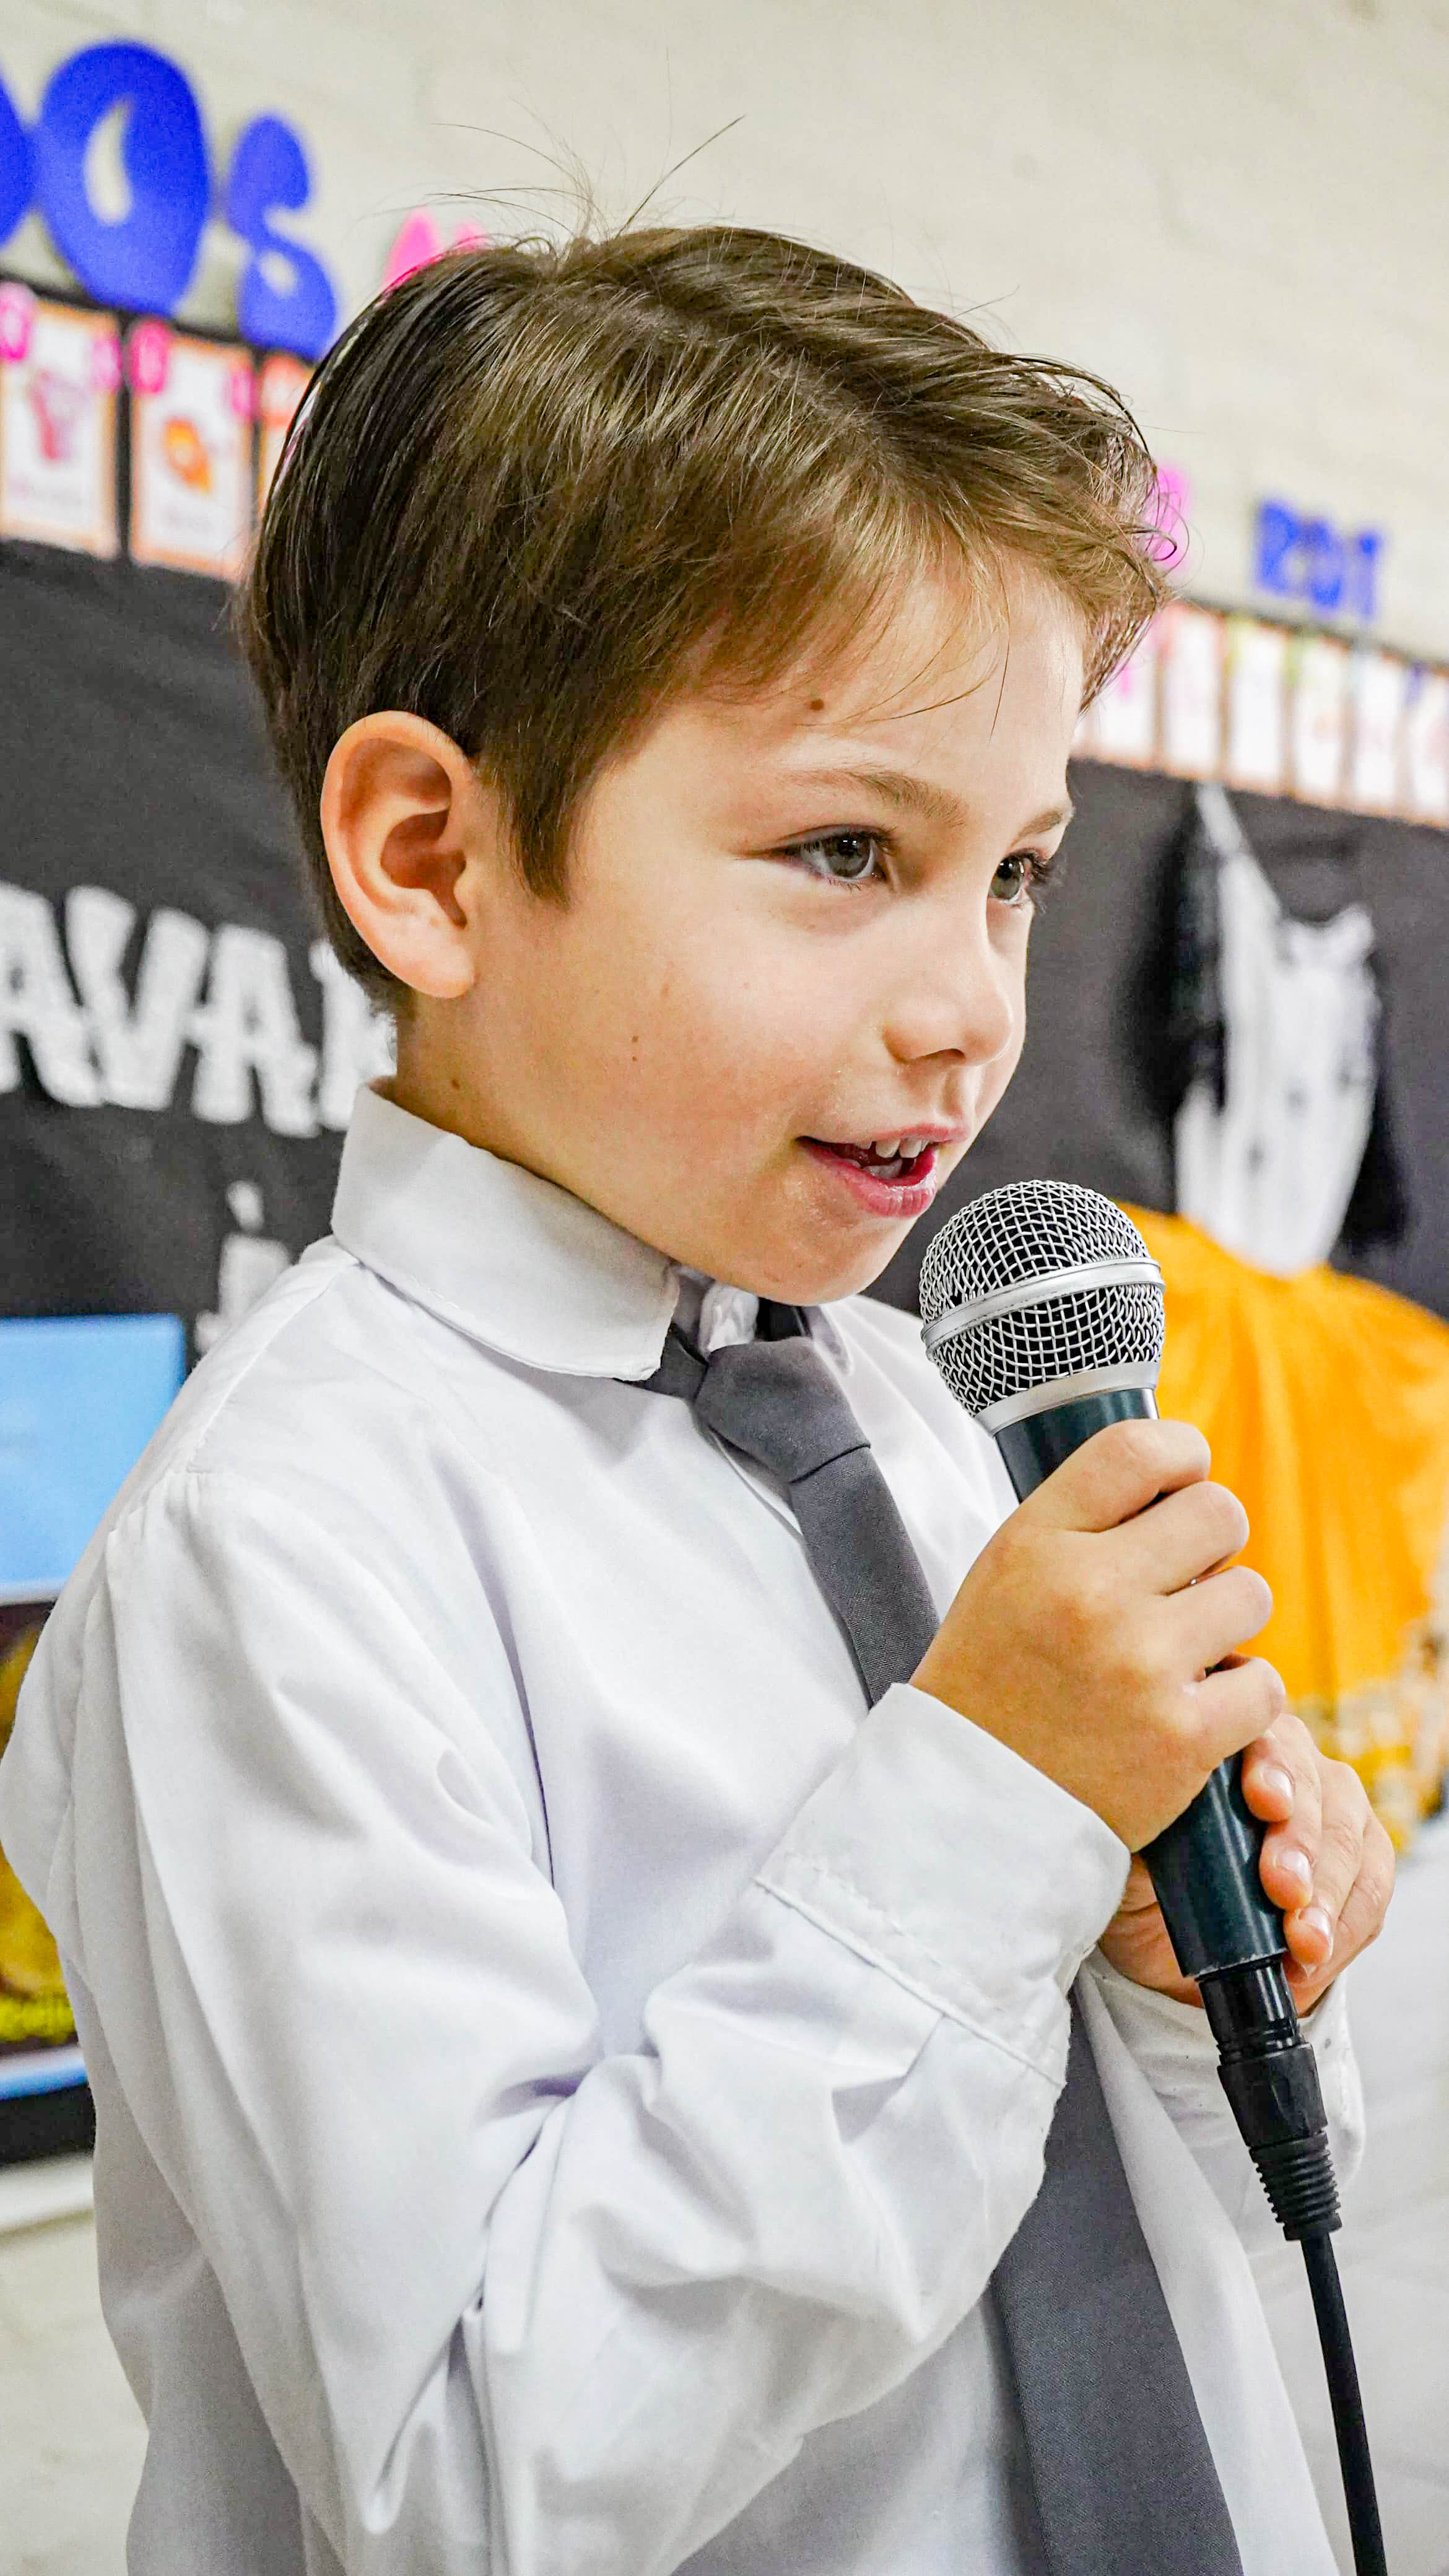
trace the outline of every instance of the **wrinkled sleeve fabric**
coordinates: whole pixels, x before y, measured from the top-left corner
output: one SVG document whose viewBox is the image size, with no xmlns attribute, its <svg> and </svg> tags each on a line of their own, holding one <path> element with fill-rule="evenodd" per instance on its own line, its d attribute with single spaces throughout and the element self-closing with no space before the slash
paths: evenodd
<svg viewBox="0 0 1449 2576">
<path fill-rule="evenodd" d="M 1127 1854 L 1099 1820 L 999 1745 L 908 1686 L 882 1700 L 698 1957 L 654 1989 L 638 2051 L 607 2056 L 559 1901 L 534 1853 L 518 1764 L 527 1721 L 502 1633 L 464 1692 L 389 1563 L 367 1564 L 294 1506 L 234 1474 L 185 1470 L 160 1483 L 112 1534 L 85 1633 L 73 1775 L 77 1956 L 130 2115 L 216 2277 L 252 2386 L 300 2497 L 351 2576 L 440 2576 L 484 2566 L 514 2576 L 665 2576 L 739 2512 L 815 2430 L 895 2388 L 973 2306 L 1034 2191 L 1066 2057 L 1068 1987 L 1119 1898 Z"/>
</svg>

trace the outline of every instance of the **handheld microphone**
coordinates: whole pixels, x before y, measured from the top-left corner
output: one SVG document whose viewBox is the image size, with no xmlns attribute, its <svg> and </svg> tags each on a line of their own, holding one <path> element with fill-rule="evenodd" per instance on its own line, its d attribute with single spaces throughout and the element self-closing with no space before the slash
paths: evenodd
<svg viewBox="0 0 1449 2576">
<path fill-rule="evenodd" d="M 1084 1187 L 1031 1181 L 992 1191 L 970 1203 L 942 1228 L 928 1249 L 920 1282 L 925 1344 L 954 1395 L 995 1439 L 1020 1500 L 1086 1441 L 1112 1421 L 1152 1416 L 1165 1334 L 1163 1279 L 1136 1227 L 1114 1203 Z M 1292 2238 L 1338 2226 L 1337 2198 L 1312 2048 L 1303 2041 L 1282 1965 L 1286 1951 L 1281 1914 L 1266 1898 L 1257 1867 L 1264 1829 L 1246 1806 L 1238 1756 L 1220 1766 L 1189 1806 L 1143 1853 L 1182 1974 L 1196 1978 L 1219 2049 L 1222 2081 L 1280 2223 Z"/>
<path fill-rule="evenodd" d="M 1019 1501 L 1098 1431 L 1117 1420 L 1152 1417 L 1165 1333 L 1163 1279 L 1139 1231 L 1112 1201 L 1080 1185 L 1033 1181 L 996 1189 L 967 1204 L 937 1232 L 925 1255 L 919 1292 L 924 1341 L 951 1392 L 995 1439 Z M 1317 2068 L 1286 1983 L 1283 1919 L 1263 1891 L 1258 1862 L 1265 1830 L 1242 1796 L 1240 1755 L 1221 1765 L 1181 1815 L 1142 1851 L 1180 1969 L 1196 1980 L 1218 2049 L 1220 2080 L 1285 2237 L 1302 2241 L 1322 2340 L 1359 2576 L 1379 2576 L 1385 2563 L 1357 2381 L 1330 2236 L 1341 2219 Z"/>
</svg>

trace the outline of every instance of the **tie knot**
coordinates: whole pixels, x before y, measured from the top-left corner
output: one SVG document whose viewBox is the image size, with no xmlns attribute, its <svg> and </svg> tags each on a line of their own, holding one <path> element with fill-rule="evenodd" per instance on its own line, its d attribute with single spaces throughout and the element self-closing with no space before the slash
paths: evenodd
<svg viewBox="0 0 1449 2576">
<path fill-rule="evenodd" d="M 709 1361 L 695 1403 L 696 1416 L 715 1433 L 790 1487 L 843 1456 L 869 1445 L 824 1358 L 807 1337 L 779 1341 L 759 1341 L 721 1348 Z"/>
</svg>

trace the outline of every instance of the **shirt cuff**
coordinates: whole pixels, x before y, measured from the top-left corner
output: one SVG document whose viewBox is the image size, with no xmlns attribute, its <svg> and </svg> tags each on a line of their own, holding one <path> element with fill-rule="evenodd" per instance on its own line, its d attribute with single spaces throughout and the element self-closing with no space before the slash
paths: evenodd
<svg viewBox="0 0 1449 2576">
<path fill-rule="evenodd" d="M 1130 1856 L 1119 1838 L 1090 1810 L 996 1739 L 909 1683 L 888 1691 L 862 1724 L 848 1752 L 813 1794 L 758 1875 L 761 1885 L 945 2013 L 1060 2081 L 1064 2045 L 1063 1997 L 1120 1900 Z"/>
<path fill-rule="evenodd" d="M 1216 2081 L 1218 2052 L 1204 2008 L 1141 1985 L 1124 1975 L 1097 1949 L 1086 1962 L 1123 2040 L 1165 2102 L 1179 2089 L 1194 2091 L 1208 2075 Z M 1349 2047 L 1346 2000 L 1340 1976 L 1299 2023 L 1303 2034 L 1313 2044 L 1322 2070 L 1326 2058 L 1339 2059 Z"/>
</svg>

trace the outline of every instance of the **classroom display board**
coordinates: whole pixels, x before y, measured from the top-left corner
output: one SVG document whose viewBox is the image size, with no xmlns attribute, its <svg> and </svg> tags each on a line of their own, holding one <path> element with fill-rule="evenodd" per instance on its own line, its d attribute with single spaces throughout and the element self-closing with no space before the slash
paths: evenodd
<svg viewBox="0 0 1449 2576">
<path fill-rule="evenodd" d="M 18 279 L 0 277 L 0 537 L 29 539 L 105 558 L 127 551 L 132 560 L 223 580 L 235 578 L 312 370 L 288 351 L 260 353 L 212 335 L 181 332 L 157 316 L 132 319 L 70 299 L 40 294 Z"/>
<path fill-rule="evenodd" d="M 1080 1182 L 1150 1209 L 1175 1209 L 1174 1125 L 1185 1081 L 1181 1047 L 1173 1025 L 1175 948 L 1184 846 L 1194 827 L 1195 789 L 1174 777 L 1079 758 L 1070 775 L 1076 809 L 1061 869 L 1032 933 L 1028 1028 L 1021 1066 L 1005 1098 L 933 1212 L 885 1275 L 877 1293 L 914 1310 L 920 1261 L 930 1229 L 967 1198 L 1008 1181 L 1042 1174 Z M 1357 1253 L 1340 1244 L 1334 1260 L 1449 1319 L 1449 1019 L 1444 1007 L 1444 959 L 1449 953 L 1449 835 L 1439 829 L 1240 791 L 1231 800 L 1259 862 L 1289 915 L 1326 921 L 1356 897 L 1370 913 L 1382 1003 L 1383 1117 L 1391 1124 L 1404 1201 L 1402 1232 Z"/>
<path fill-rule="evenodd" d="M 75 447 L 69 548 L 12 537 L 0 545 L 0 734 L 8 823 L 0 882 L 0 1318 L 171 1319 L 177 1368 L 204 1352 L 327 1223 L 341 1138 L 358 1085 L 388 1063 L 386 1033 L 321 941 L 297 886 L 292 830 L 228 628 L 225 586 L 176 565 L 199 547 L 200 507 L 147 522 L 167 564 L 131 560 L 136 498 L 127 472 L 113 491 Z M 1064 873 L 1033 933 L 1031 1023 L 1021 1073 L 936 1214 L 995 1182 L 1038 1173 L 1082 1180 L 1147 1209 L 1172 1210 L 1180 1050 L 1172 1027 L 1173 945 L 1194 785 L 1097 746 L 1073 765 L 1077 808 Z M 1383 1008 L 1381 1113 L 1392 1122 L 1403 1206 L 1397 1233 L 1335 1258 L 1449 1319 L 1449 1020 L 1439 991 L 1449 940 L 1449 836 L 1430 825 L 1240 788 L 1231 799 L 1269 880 L 1294 916 L 1326 919 L 1356 897 L 1371 915 Z M 51 1952 L 0 1873 L 0 2086 L 0 2158 L 77 2140 L 87 2113 Z M 269 469 L 302 372 L 259 369 L 245 398 L 212 356 L 194 378 L 188 352 L 168 342 L 166 379 L 147 400 L 184 395 L 203 444 L 231 438 L 253 479 Z M 0 1732 L 62 1566 L 29 1567 L 0 1565 Z M 1297 709 L 1303 780 L 1326 776 L 1336 693 L 1382 715 L 1392 695 L 1323 662 Z M 1190 625 L 1201 667 L 1173 679 L 1206 748 L 1221 741 L 1226 639 Z M 97 333 L 30 350 L 104 401 L 120 399 Z M 1133 740 L 1159 759 L 1168 667 L 1158 655 L 1149 697 Z M 6 2089 L 4 2061 L 53 2049 L 51 2091 Z M 911 1306 L 927 1227 L 882 1280 L 879 1294 Z M 0 382 L 35 441 L 40 410 L 22 378 Z M 168 443 L 203 500 L 198 452 L 179 428 Z"/>
<path fill-rule="evenodd" d="M 1083 718 L 1074 748 L 1084 758 L 1335 808 L 1449 827 L 1449 673 L 1357 636 L 1281 624 L 1180 599 L 1162 612 Z"/>
<path fill-rule="evenodd" d="M 265 1282 L 326 1228 L 339 1138 L 358 1084 L 387 1063 L 386 1035 L 318 937 L 301 895 L 289 824 L 246 679 L 229 638 L 223 588 L 174 574 L 9 546 L 0 551 L 0 741 L 7 809 L 0 889 L 0 1315 L 179 1314 L 192 1352 L 204 1349 Z"/>
</svg>

